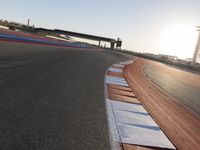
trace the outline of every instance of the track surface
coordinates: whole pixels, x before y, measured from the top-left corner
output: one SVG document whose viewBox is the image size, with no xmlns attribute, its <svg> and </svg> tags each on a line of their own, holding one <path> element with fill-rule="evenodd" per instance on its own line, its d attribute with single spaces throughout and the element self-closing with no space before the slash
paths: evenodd
<svg viewBox="0 0 200 150">
<path fill-rule="evenodd" d="M 173 68 L 163 64 L 154 62 L 149 63 L 144 69 L 145 74 L 156 84 L 159 86 L 171 95 L 175 97 L 182 103 L 189 107 L 189 108 L 195 112 L 200 116 L 200 75 L 195 74 Z"/>
<path fill-rule="evenodd" d="M 110 149 L 109 145 L 107 124 L 105 108 L 104 93 L 104 76 L 106 68 L 113 63 L 130 59 L 127 55 L 106 51 L 98 51 L 72 50 L 65 48 L 46 46 L 32 45 L 0 42 L 0 129 L 0 149 L 15 150 L 64 150 L 64 149 L 85 150 Z"/>
</svg>

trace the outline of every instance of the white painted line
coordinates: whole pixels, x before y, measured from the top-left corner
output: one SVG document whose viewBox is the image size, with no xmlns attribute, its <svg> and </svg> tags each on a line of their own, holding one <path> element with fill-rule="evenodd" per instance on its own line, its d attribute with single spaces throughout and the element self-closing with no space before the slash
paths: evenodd
<svg viewBox="0 0 200 150">
<path fill-rule="evenodd" d="M 109 84 L 114 84 L 128 87 L 128 85 L 125 79 L 117 77 L 110 76 L 106 76 L 106 83 Z"/>
<path fill-rule="evenodd" d="M 119 133 L 120 138 L 122 143 L 139 145 L 157 147 L 163 148 L 176 149 L 164 134 L 159 127 L 144 108 L 143 107 L 142 105 L 138 104 L 133 104 L 109 100 L 111 101 L 115 119 Z"/>
<path fill-rule="evenodd" d="M 123 70 L 122 69 L 109 67 L 108 70 L 109 71 L 117 73 L 123 73 Z"/>
<path fill-rule="evenodd" d="M 123 67 L 121 68 L 125 67 L 125 65 L 119 64 L 115 64 L 112 66 L 119 67 Z"/>
<path fill-rule="evenodd" d="M 121 142 L 119 134 L 117 128 L 115 118 L 113 112 L 113 110 L 111 100 L 107 100 L 106 98 L 107 117 L 109 129 L 109 136 L 111 148 L 111 150 L 121 150 L 121 145 L 120 147 Z"/>
</svg>

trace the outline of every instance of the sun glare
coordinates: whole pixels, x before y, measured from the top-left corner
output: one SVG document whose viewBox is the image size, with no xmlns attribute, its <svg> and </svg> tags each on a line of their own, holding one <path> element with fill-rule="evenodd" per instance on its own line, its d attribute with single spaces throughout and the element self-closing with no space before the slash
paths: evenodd
<svg viewBox="0 0 200 150">
<path fill-rule="evenodd" d="M 177 56 L 181 58 L 191 58 L 193 54 L 197 38 L 197 32 L 194 25 L 179 23 L 181 24 L 175 24 L 169 25 L 161 31 L 160 42 L 160 46 L 161 48 L 160 53 L 165 54 Z"/>
</svg>

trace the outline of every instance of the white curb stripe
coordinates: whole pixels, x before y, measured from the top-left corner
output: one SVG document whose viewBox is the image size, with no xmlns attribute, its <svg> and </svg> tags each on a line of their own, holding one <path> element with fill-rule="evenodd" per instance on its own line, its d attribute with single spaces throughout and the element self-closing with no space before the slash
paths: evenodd
<svg viewBox="0 0 200 150">
<path fill-rule="evenodd" d="M 116 121 L 117 127 L 119 130 L 120 135 L 122 143 L 139 145 L 157 147 L 173 149 L 175 148 L 160 129 L 159 127 L 144 108 L 143 107 L 142 105 L 127 103 L 116 101 L 111 101 L 115 119 Z"/>
<path fill-rule="evenodd" d="M 109 71 L 117 73 L 123 73 L 123 70 L 121 69 L 109 67 L 108 70 Z"/>
<path fill-rule="evenodd" d="M 175 149 L 173 145 L 161 130 L 159 127 L 144 108 L 141 104 L 128 103 L 107 99 L 106 100 L 106 105 L 108 118 L 109 129 L 109 133 L 111 148 L 113 150 L 122 150 L 121 144 L 128 144 L 148 146 L 164 148 Z M 105 75 L 105 84 L 114 84 L 128 87 L 128 85 L 125 79 L 124 78 L 107 75 Z M 120 67 L 124 67 L 129 64 L 133 64 L 133 61 L 125 61 L 127 62 L 122 62 L 119 64 L 115 64 L 112 66 Z M 123 73 L 123 68 L 121 69 L 109 67 L 107 71 L 109 71 L 119 73 Z"/>
<path fill-rule="evenodd" d="M 133 63 L 133 61 L 126 61 L 124 62 L 120 62 L 120 64 L 124 65 L 128 65 Z"/>
<path fill-rule="evenodd" d="M 121 77 L 117 77 L 108 75 L 105 77 L 109 80 L 113 80 L 121 82 L 127 83 L 125 79 Z"/>
<path fill-rule="evenodd" d="M 125 65 L 119 64 L 115 64 L 112 66 L 119 67 L 123 67 L 121 68 L 125 67 Z"/>
<path fill-rule="evenodd" d="M 124 86 L 128 87 L 128 85 L 126 81 L 124 80 L 126 79 L 116 77 L 108 76 L 106 76 L 106 83 L 108 84 L 112 84 Z"/>
</svg>

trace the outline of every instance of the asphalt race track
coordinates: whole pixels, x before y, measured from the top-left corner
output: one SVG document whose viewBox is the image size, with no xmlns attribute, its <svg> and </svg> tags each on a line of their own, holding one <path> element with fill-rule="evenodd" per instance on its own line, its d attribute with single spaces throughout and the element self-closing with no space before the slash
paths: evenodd
<svg viewBox="0 0 200 150">
<path fill-rule="evenodd" d="M 28 44 L 0 42 L 0 149 L 15 150 L 69 150 L 95 150 L 110 149 L 109 144 L 104 95 L 104 75 L 107 68 L 113 63 L 130 59 L 127 55 L 116 53 L 109 51 L 101 51 L 74 49 L 52 46 L 44 46 Z"/>
</svg>

